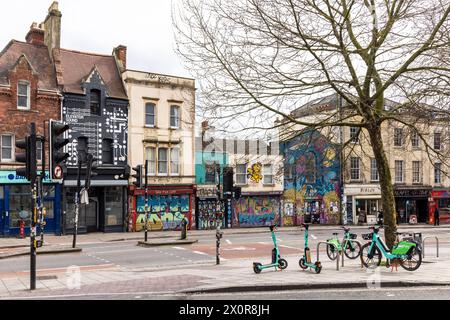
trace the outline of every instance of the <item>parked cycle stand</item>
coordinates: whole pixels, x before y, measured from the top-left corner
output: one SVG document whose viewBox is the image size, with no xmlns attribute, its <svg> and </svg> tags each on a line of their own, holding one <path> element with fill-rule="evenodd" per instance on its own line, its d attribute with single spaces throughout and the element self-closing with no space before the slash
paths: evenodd
<svg viewBox="0 0 450 320">
<path fill-rule="evenodd" d="M 427 239 L 434 238 L 436 241 L 436 257 L 439 257 L 439 240 L 437 236 L 426 236 L 428 237 L 424 237 L 422 241 L 422 250 L 423 258 L 425 258 L 425 242 Z"/>
<path fill-rule="evenodd" d="M 358 240 L 348 239 L 347 240 L 343 240 L 341 247 L 344 248 L 346 241 L 354 243 L 357 243 L 362 249 L 362 244 Z M 342 260 L 341 267 L 344 267 L 344 255 L 345 257 L 344 249 L 341 252 L 341 258 Z M 364 268 L 361 258 L 359 259 L 361 262 L 361 268 Z M 362 252 L 359 253 L 362 254 Z"/>
<path fill-rule="evenodd" d="M 334 244 L 329 243 L 324 241 L 320 241 L 322 242 L 318 242 L 317 247 L 317 252 L 316 257 L 317 261 L 321 261 L 319 259 L 319 250 L 320 244 L 327 244 L 325 245 L 333 246 L 336 250 L 338 253 L 338 247 Z M 336 270 L 339 271 L 339 254 L 337 254 L 336 263 Z"/>
</svg>

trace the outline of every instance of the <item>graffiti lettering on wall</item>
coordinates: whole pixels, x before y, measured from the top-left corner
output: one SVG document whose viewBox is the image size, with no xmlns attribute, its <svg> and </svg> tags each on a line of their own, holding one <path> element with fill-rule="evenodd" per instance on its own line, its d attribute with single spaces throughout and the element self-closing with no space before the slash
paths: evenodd
<svg viewBox="0 0 450 320">
<path fill-rule="evenodd" d="M 276 221 L 279 221 L 279 209 L 280 201 L 278 197 L 260 196 L 251 196 L 247 197 L 243 197 L 234 203 L 235 221 L 239 226 L 244 227 L 267 226 L 272 224 Z"/>
<path fill-rule="evenodd" d="M 197 213 L 198 215 L 198 223 L 197 228 L 200 230 L 204 230 L 215 229 L 217 221 L 216 215 L 217 207 L 217 200 L 200 200 L 198 203 Z M 219 218 L 220 217 L 222 222 L 221 227 L 225 229 L 225 219 L 224 215 L 225 209 L 222 201 L 220 204 Z"/>
<path fill-rule="evenodd" d="M 175 230 L 180 229 L 182 220 L 187 218 L 190 210 L 189 195 L 173 196 L 165 196 L 153 195 L 149 197 L 148 209 L 149 208 L 148 222 L 147 223 L 149 230 L 155 231 L 162 230 Z M 140 231 L 144 229 L 145 223 L 145 196 L 137 196 L 137 206 L 138 216 L 136 222 L 136 231 Z"/>
</svg>

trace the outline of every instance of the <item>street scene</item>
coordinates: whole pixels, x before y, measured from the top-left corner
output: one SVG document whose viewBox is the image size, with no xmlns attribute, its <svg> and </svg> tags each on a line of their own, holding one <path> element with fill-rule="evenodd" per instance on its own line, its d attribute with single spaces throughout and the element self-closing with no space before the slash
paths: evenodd
<svg viewBox="0 0 450 320">
<path fill-rule="evenodd" d="M 221 310 L 186 304 L 172 310 L 179 316 L 273 316 L 274 310 L 260 301 L 347 300 L 450 300 L 450 0 L 355 1 L 265 0 L 153 0 L 124 3 L 117 1 L 78 1 L 19 0 L 8 5 L 11 12 L 27 11 L 12 17 L 5 11 L 1 13 L 0 58 L 0 300 L 37 300 L 218 301 L 237 301 Z"/>
</svg>

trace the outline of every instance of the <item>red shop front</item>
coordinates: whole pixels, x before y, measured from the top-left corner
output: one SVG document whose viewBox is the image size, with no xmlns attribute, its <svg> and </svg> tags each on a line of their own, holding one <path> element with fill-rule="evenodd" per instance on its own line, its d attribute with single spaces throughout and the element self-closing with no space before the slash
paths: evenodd
<svg viewBox="0 0 450 320">
<path fill-rule="evenodd" d="M 450 189 L 445 189 L 443 190 L 432 190 L 431 194 L 431 198 L 429 200 L 429 224 L 434 224 L 434 215 L 436 208 L 440 208 L 439 209 L 440 224 L 446 224 L 450 223 Z"/>
<path fill-rule="evenodd" d="M 166 185 L 164 186 L 150 186 L 148 190 L 148 209 L 149 213 L 148 220 L 148 230 L 153 231 L 159 231 L 180 230 L 182 220 L 187 218 L 190 230 L 192 227 L 192 218 L 195 189 L 195 185 Z M 130 231 L 138 232 L 143 230 L 145 226 L 145 212 L 146 198 L 145 189 L 138 189 L 133 186 L 129 186 L 129 223 L 132 227 Z"/>
</svg>

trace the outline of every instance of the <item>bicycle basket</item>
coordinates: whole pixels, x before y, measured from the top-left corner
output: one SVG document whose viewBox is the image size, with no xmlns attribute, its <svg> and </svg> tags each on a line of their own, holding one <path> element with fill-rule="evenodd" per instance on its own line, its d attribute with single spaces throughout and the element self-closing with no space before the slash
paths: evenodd
<svg viewBox="0 0 450 320">
<path fill-rule="evenodd" d="M 365 240 L 372 240 L 373 236 L 373 233 L 368 233 L 370 234 L 362 234 L 362 238 Z"/>
<path fill-rule="evenodd" d="M 350 235 L 350 239 L 357 239 L 357 234 L 351 233 Z"/>
</svg>

